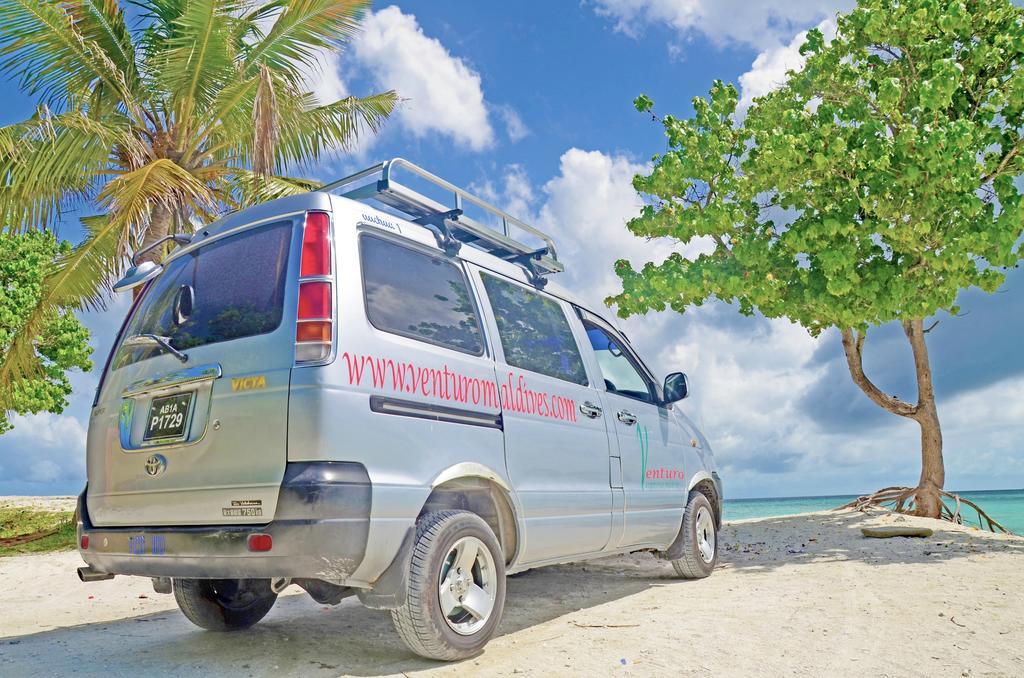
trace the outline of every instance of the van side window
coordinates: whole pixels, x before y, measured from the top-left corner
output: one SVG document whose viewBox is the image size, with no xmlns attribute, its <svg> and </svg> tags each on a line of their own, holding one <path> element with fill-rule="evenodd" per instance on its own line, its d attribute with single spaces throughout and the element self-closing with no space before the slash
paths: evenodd
<svg viewBox="0 0 1024 678">
<path fill-rule="evenodd" d="M 585 370 L 579 350 L 563 310 L 554 300 L 518 285 L 484 273 L 482 277 L 494 314 L 506 360 L 509 365 L 583 385 L 588 384 Z"/>
<path fill-rule="evenodd" d="M 360 248 L 367 319 L 377 329 L 475 355 L 483 354 L 483 344 L 476 311 L 465 276 L 461 269 L 450 262 L 374 236 L 364 235 L 360 240 Z"/>
<path fill-rule="evenodd" d="M 597 325 L 585 320 L 584 325 L 603 377 L 606 388 L 609 392 L 649 402 L 655 402 L 651 385 L 633 362 L 628 351 L 619 339 Z"/>
</svg>

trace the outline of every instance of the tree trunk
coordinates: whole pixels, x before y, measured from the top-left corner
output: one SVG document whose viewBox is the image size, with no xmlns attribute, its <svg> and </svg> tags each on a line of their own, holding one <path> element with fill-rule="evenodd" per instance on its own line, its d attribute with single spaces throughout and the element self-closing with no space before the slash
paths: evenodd
<svg viewBox="0 0 1024 678">
<path fill-rule="evenodd" d="M 916 319 L 904 323 L 904 330 L 913 351 L 918 390 L 918 402 L 914 418 L 919 424 L 921 431 L 922 470 L 916 494 L 915 514 L 939 519 L 941 508 L 941 497 L 939 492 L 944 486 L 944 464 L 942 454 L 942 441 L 941 428 L 936 406 L 932 376 L 922 319 Z"/>
<path fill-rule="evenodd" d="M 941 512 L 941 491 L 944 485 L 944 470 L 941 428 L 936 406 L 932 376 L 922 319 L 915 319 L 903 322 L 903 329 L 912 348 L 918 392 L 917 404 L 912 404 L 884 393 L 873 384 L 863 371 L 863 345 L 866 334 L 847 329 L 841 331 L 844 350 L 852 379 L 871 400 L 887 411 L 916 421 L 920 427 L 921 439 L 922 469 L 918 486 L 915 493 L 915 514 L 939 519 Z"/>
<path fill-rule="evenodd" d="M 144 234 L 140 247 L 140 251 L 150 246 L 162 238 L 169 234 L 173 214 L 170 209 L 159 204 L 153 208 L 149 224 Z M 159 247 L 142 257 L 140 261 L 151 261 L 157 264 L 163 257 L 163 253 Z"/>
<path fill-rule="evenodd" d="M 157 242 L 169 233 L 173 214 L 169 208 L 159 204 L 153 208 L 149 224 L 144 234 L 139 249 L 141 251 Z M 162 248 L 158 247 L 140 258 L 138 262 L 150 261 L 158 264 L 163 257 Z M 133 299 L 137 298 L 145 286 L 139 285 L 133 289 Z"/>
</svg>

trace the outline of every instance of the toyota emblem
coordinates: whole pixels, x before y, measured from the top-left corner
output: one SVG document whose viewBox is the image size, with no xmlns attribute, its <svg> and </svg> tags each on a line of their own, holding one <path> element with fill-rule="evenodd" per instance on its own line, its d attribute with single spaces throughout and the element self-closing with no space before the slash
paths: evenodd
<svg viewBox="0 0 1024 678">
<path fill-rule="evenodd" d="M 161 474 L 166 470 L 167 464 L 166 458 L 162 455 L 158 454 L 154 454 L 147 459 L 145 465 L 145 470 L 148 476 L 157 476 Z"/>
</svg>

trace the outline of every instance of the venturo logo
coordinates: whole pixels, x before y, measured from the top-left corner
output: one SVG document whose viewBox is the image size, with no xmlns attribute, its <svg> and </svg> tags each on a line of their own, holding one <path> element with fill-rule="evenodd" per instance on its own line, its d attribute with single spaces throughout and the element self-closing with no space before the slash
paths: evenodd
<svg viewBox="0 0 1024 678">
<path fill-rule="evenodd" d="M 645 426 L 637 426 L 636 430 L 638 438 L 641 454 L 641 485 L 642 489 L 646 489 L 649 442 L 649 429 Z"/>
<path fill-rule="evenodd" d="M 683 469 L 661 467 L 649 468 L 649 441 L 650 431 L 648 427 L 639 425 L 636 428 L 641 460 L 641 489 L 660 488 L 678 489 L 685 481 L 685 475 Z"/>
</svg>

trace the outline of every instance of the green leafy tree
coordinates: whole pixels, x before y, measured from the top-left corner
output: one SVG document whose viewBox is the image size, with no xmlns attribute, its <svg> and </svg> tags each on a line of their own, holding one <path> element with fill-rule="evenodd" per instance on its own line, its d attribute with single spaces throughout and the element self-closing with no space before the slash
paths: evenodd
<svg viewBox="0 0 1024 678">
<path fill-rule="evenodd" d="M 971 286 L 994 292 L 1021 258 L 1022 200 L 1014 181 L 1024 174 L 1024 11 L 1005 0 L 862 0 L 851 13 L 838 17 L 836 37 L 829 43 L 818 29 L 810 31 L 801 51 L 807 60 L 800 72 L 790 72 L 783 87 L 756 101 L 742 121 L 736 119 L 736 88 L 716 81 L 708 98 L 695 98 L 692 118 L 663 117 L 669 150 L 654 159 L 653 171 L 634 180 L 634 187 L 650 199 L 628 228 L 638 236 L 673 238 L 684 243 L 704 236 L 714 249 L 690 261 L 677 254 L 636 271 L 624 260 L 615 264 L 624 289 L 610 300 L 623 316 L 670 307 L 679 312 L 713 298 L 736 303 L 741 313 L 789 318 L 815 334 L 838 327 L 852 379 L 873 402 L 891 413 L 917 421 L 921 432 L 922 473 L 915 488 L 888 488 L 875 497 L 935 518 L 941 514 L 944 477 L 942 438 L 925 335 L 925 321 L 941 309 L 956 315 L 958 292 Z M 912 350 L 918 393 L 914 403 L 883 393 L 865 374 L 861 360 L 868 328 L 895 321 L 902 325 Z M 643 96 L 635 101 L 638 110 L 651 112 L 653 101 Z"/>
<path fill-rule="evenodd" d="M 66 372 L 76 369 L 86 371 L 91 370 L 89 334 L 69 309 L 50 309 L 40 322 L 38 333 L 31 337 L 32 359 L 35 363 L 34 376 L 17 380 L 11 384 L 1 386 L 0 399 L 9 404 L 8 410 L 20 414 L 45 412 L 60 413 L 67 406 L 71 388 Z M 50 232 L 33 231 L 25 234 L 0 234 L 0 356 L 0 361 L 5 357 L 13 338 L 20 333 L 44 292 L 45 277 L 58 257 L 67 255 L 71 248 L 68 242 L 59 242 Z M 11 425 L 6 411 L 0 411 L 0 435 L 10 429 Z"/>
<path fill-rule="evenodd" d="M 376 132 L 398 103 L 394 91 L 320 104 L 306 84 L 322 53 L 340 50 L 356 32 L 369 0 L 133 0 L 141 15 L 131 28 L 118 0 L 0 0 L 0 73 L 18 81 L 23 91 L 39 100 L 37 112 L 28 120 L 0 128 L 0 229 L 22 231 L 48 226 L 70 207 L 96 213 L 81 220 L 88 236 L 79 246 L 63 254 L 43 286 L 37 305 L 12 340 L 0 368 L 0 386 L 37 373 L 32 343 L 55 308 L 93 307 L 100 303 L 109 281 L 123 270 L 128 252 L 151 244 L 169 233 L 193 230 L 193 220 L 210 221 L 219 211 L 308 190 L 317 184 L 286 176 L 290 170 L 307 166 L 329 150 L 350 147 L 362 130 Z"/>
</svg>

